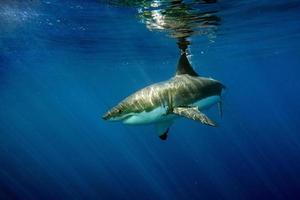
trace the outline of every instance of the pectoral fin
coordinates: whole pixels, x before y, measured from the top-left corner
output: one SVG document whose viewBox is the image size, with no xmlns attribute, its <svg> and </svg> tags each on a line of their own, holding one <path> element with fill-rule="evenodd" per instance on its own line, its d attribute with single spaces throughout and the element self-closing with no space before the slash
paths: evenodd
<svg viewBox="0 0 300 200">
<path fill-rule="evenodd" d="M 157 131 L 160 139 L 165 140 L 167 139 L 168 135 L 169 129 L 173 122 L 172 120 L 168 121 L 164 121 L 156 124 Z"/>
<path fill-rule="evenodd" d="M 177 107 L 173 109 L 173 113 L 196 121 L 199 121 L 204 124 L 212 126 L 217 126 L 216 123 L 209 118 L 203 113 L 198 110 L 198 107 Z"/>
</svg>

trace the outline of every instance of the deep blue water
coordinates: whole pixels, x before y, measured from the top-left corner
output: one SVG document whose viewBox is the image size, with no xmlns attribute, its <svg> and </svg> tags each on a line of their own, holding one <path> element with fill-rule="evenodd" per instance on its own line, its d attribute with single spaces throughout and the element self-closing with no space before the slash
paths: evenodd
<svg viewBox="0 0 300 200">
<path fill-rule="evenodd" d="M 224 116 L 220 118 L 215 107 L 205 113 L 220 124 L 218 128 L 209 127 L 187 119 L 178 120 L 171 128 L 168 141 L 160 141 L 153 126 L 130 126 L 103 121 L 101 115 L 129 94 L 149 84 L 167 79 L 174 75 L 179 53 L 176 42 L 171 30 L 152 29 L 146 26 L 147 21 L 139 16 L 144 8 L 141 2 L 136 5 L 126 5 L 117 2 L 95 1 L 62 1 L 50 0 L 16 1 L 2 0 L 0 5 L 0 199 L 229 199 L 300 199 L 300 85 L 299 81 L 300 67 L 300 0 L 253 0 L 245 1 L 221 0 L 212 4 L 191 4 L 198 9 L 213 9 L 218 21 L 202 34 L 203 26 L 191 25 L 197 31 L 188 37 L 190 60 L 199 74 L 220 80 L 227 88 L 224 100 Z"/>
</svg>

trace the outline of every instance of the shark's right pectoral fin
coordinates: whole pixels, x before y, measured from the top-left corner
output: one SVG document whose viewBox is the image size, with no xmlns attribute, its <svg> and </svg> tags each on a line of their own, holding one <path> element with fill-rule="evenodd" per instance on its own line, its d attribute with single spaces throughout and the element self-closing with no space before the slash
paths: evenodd
<svg viewBox="0 0 300 200">
<path fill-rule="evenodd" d="M 201 123 L 212 126 L 217 126 L 215 122 L 209 118 L 203 113 L 198 110 L 198 107 L 176 107 L 173 109 L 173 113 L 187 118 L 190 119 L 201 122 Z"/>
</svg>

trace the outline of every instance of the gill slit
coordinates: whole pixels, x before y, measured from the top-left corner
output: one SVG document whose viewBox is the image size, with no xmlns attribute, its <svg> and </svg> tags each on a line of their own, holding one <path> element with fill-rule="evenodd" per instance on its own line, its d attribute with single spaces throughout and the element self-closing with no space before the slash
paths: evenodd
<svg viewBox="0 0 300 200">
<path fill-rule="evenodd" d="M 168 90 L 168 107 L 166 113 L 167 114 L 169 114 L 173 112 L 173 98 L 171 92 L 171 90 Z"/>
</svg>

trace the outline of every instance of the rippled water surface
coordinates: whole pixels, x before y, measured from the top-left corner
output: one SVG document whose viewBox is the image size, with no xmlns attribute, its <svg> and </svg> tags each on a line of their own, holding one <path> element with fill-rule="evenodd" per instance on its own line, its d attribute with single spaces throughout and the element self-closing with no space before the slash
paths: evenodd
<svg viewBox="0 0 300 200">
<path fill-rule="evenodd" d="M 239 1 L 235 0 L 177 1 L 120 0 L 80 1 L 33 0 L 29 1 L 1 0 L 0 6 L 0 199 L 229 199 L 300 199 L 300 123 L 300 86 L 299 81 L 300 67 L 300 0 L 259 0 Z M 171 127 L 167 141 L 160 140 L 153 126 L 130 126 L 103 121 L 101 117 L 108 109 L 133 92 L 149 84 L 165 80 L 174 75 L 180 51 L 186 51 L 193 66 L 200 75 L 220 80 L 227 87 L 223 104 L 223 118 L 219 117 L 217 108 L 213 107 L 205 113 L 220 124 L 218 128 L 209 127 L 193 121 L 184 119 L 179 120 Z"/>
</svg>

